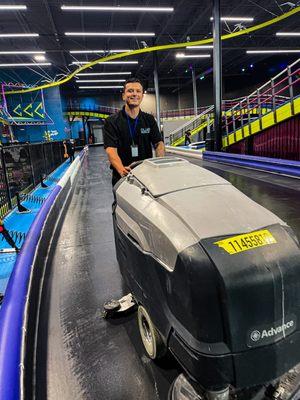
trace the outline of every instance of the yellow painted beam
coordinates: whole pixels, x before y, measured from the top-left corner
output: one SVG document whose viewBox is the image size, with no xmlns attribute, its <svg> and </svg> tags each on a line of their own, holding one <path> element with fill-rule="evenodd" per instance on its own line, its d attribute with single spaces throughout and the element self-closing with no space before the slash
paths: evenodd
<svg viewBox="0 0 300 400">
<path fill-rule="evenodd" d="M 108 118 L 110 116 L 108 114 L 104 114 L 95 112 L 81 111 L 68 111 L 70 112 L 66 112 L 65 115 L 70 116 L 82 116 L 93 117 L 97 118 L 104 119 Z"/>
</svg>

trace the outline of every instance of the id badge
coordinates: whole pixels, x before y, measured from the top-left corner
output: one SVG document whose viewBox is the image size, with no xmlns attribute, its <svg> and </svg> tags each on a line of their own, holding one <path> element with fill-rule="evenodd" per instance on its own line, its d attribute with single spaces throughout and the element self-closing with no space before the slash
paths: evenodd
<svg viewBox="0 0 300 400">
<path fill-rule="evenodd" d="M 131 145 L 131 153 L 132 157 L 138 157 L 138 146 L 136 145 Z"/>
</svg>

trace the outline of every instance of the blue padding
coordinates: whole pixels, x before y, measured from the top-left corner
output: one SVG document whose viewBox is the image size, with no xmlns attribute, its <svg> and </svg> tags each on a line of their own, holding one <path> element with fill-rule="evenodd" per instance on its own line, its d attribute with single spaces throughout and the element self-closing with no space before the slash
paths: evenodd
<svg viewBox="0 0 300 400">
<path fill-rule="evenodd" d="M 23 233 L 27 233 L 26 238 L 19 254 L 9 253 L 0 253 L 0 292 L 5 293 L 4 300 L 1 307 L 0 314 L 0 400 L 20 400 L 20 385 L 22 333 L 23 320 L 28 289 L 28 285 L 32 266 L 36 250 L 43 226 L 52 205 L 61 189 L 61 186 L 57 185 L 55 180 L 48 179 L 44 181 L 49 187 L 44 189 L 39 186 L 29 195 L 31 195 L 45 199 L 43 203 L 34 202 L 30 197 L 25 201 L 21 202 L 32 211 L 27 214 L 19 214 L 15 208 L 5 219 L 4 222 L 6 228 L 11 231 Z M 67 161 L 55 170 L 50 177 L 59 179 L 71 164 Z M 0 248 L 8 247 L 4 240 L 0 244 Z M 79 154 L 80 159 L 83 154 Z"/>
<path fill-rule="evenodd" d="M 22 331 L 23 317 L 29 279 L 34 256 L 36 248 L 45 220 L 52 205 L 61 188 L 60 186 L 56 186 L 44 203 L 32 224 L 16 263 L 6 289 L 5 295 L 0 314 L 0 399 L 11 400 L 16 400 L 20 398 L 20 372 L 21 350 Z"/>
<path fill-rule="evenodd" d="M 11 274 L 17 257 L 17 253 L 2 253 L 4 254 L 0 254 L 0 293 L 4 294 Z"/>
<path fill-rule="evenodd" d="M 273 158 L 252 156 L 246 155 L 217 152 L 205 151 L 203 154 L 203 159 L 209 161 L 214 161 L 229 164 L 258 169 L 269 172 L 273 172 L 297 177 L 300 177 L 300 162 L 296 161 L 280 159 Z"/>
</svg>

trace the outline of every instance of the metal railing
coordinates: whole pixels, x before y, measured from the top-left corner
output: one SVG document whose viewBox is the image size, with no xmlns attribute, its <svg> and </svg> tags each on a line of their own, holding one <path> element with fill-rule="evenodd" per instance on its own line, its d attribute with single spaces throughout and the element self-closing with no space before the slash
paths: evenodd
<svg viewBox="0 0 300 400">
<path fill-rule="evenodd" d="M 193 120 L 188 122 L 170 134 L 170 144 L 174 144 L 178 140 L 183 137 L 186 131 L 190 130 L 192 131 L 204 124 L 202 129 L 206 129 L 206 133 L 214 129 L 214 106 L 212 105 L 207 107 L 203 107 L 202 113 L 197 116 L 193 118 Z M 272 109 L 275 103 L 276 107 L 277 107 L 289 101 L 289 97 L 277 95 L 273 98 L 263 94 L 261 97 L 261 101 L 262 109 L 264 113 Z M 222 101 L 222 105 L 223 121 L 225 118 L 233 110 L 237 109 L 238 105 L 243 104 L 245 97 L 238 98 L 240 99 L 224 100 Z M 251 101 L 253 101 L 255 96 L 253 95 L 248 96 Z M 243 108 L 243 114 L 245 115 L 247 109 Z M 249 111 L 253 114 L 254 108 Z M 200 128 L 199 132 L 202 130 Z"/>
<path fill-rule="evenodd" d="M 177 109 L 171 110 L 161 111 L 161 118 L 165 119 L 170 118 L 192 117 L 195 117 L 195 112 L 194 108 L 185 108 L 183 109 Z M 242 97 L 233 99 L 225 100 L 222 101 L 222 110 L 225 111 L 229 110 L 236 105 L 245 98 L 244 96 Z M 202 106 L 197 108 L 197 115 L 199 115 L 206 111 L 209 106 Z M 277 96 L 277 100 L 275 101 L 280 101 L 280 98 L 288 100 L 288 97 L 282 96 Z M 265 102 L 268 103 L 269 99 L 266 95 Z M 271 106 L 271 101 L 269 105 Z"/>
<path fill-rule="evenodd" d="M 293 103 L 294 99 L 300 95 L 300 67 L 300 58 L 269 81 L 248 96 L 242 99 L 223 115 L 223 122 L 222 126 L 223 136 L 227 136 L 230 134 L 234 133 L 240 128 L 243 132 L 243 128 L 248 125 L 251 135 L 251 123 L 257 119 L 259 122 L 259 130 L 263 130 L 262 118 L 267 114 L 274 113 L 274 122 L 277 123 L 277 119 L 276 110 L 283 105 L 287 103 L 291 103 L 291 115 L 294 115 L 294 107 Z"/>
<path fill-rule="evenodd" d="M 171 110 L 161 111 L 161 117 L 162 119 L 175 118 L 189 117 L 193 117 L 195 116 L 195 112 L 194 108 L 186 108 L 182 109 L 177 109 Z M 209 106 L 202 106 L 197 108 L 197 115 L 199 115 L 204 112 L 207 108 Z"/>
<path fill-rule="evenodd" d="M 47 143 L 43 143 L 5 146 L 0 149 L 0 220 L 13 208 L 16 203 L 16 193 L 27 193 L 40 182 L 41 176 L 49 174 L 64 162 L 64 149 L 63 142 L 51 142 Z"/>
<path fill-rule="evenodd" d="M 74 100 L 69 99 L 66 111 L 81 111 L 94 112 L 106 114 L 113 114 L 121 110 L 120 109 L 120 108 L 115 107 L 111 107 L 100 105 L 95 104 L 91 105 L 87 105 L 81 104 L 75 100 Z"/>
<path fill-rule="evenodd" d="M 175 142 L 180 139 L 181 139 L 188 130 L 192 131 L 203 124 L 206 124 L 207 128 L 209 129 L 212 119 L 212 115 L 211 115 L 213 112 L 214 106 L 210 106 L 205 108 L 205 109 L 202 113 L 195 117 L 190 121 L 189 121 L 185 124 L 170 134 L 169 139 L 171 145 L 176 143 Z"/>
</svg>

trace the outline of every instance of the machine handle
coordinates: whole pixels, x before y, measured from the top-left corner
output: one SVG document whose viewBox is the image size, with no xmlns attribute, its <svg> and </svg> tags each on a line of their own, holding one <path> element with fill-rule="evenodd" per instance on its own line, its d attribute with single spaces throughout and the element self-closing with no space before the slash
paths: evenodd
<svg viewBox="0 0 300 400">
<path fill-rule="evenodd" d="M 143 160 L 141 160 L 133 162 L 128 166 L 132 169 L 141 164 L 142 162 L 143 164 Z"/>
</svg>

